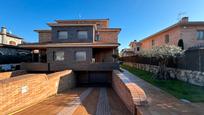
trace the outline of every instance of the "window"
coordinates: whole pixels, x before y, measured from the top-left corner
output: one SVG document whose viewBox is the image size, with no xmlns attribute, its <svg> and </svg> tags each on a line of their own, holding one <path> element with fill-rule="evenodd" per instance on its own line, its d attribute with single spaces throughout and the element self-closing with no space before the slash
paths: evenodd
<svg viewBox="0 0 204 115">
<path fill-rule="evenodd" d="M 87 39 L 88 37 L 88 32 L 86 31 L 78 31 L 78 38 L 81 39 Z"/>
<path fill-rule="evenodd" d="M 204 30 L 200 30 L 198 31 L 197 32 L 197 40 L 204 40 Z"/>
<path fill-rule="evenodd" d="M 137 51 L 141 50 L 140 49 L 140 47 L 137 47 Z"/>
<path fill-rule="evenodd" d="M 9 44 L 12 45 L 16 45 L 16 42 L 14 41 L 9 41 Z"/>
<path fill-rule="evenodd" d="M 100 36 L 98 35 L 96 35 L 95 41 L 99 41 L 100 40 Z"/>
<path fill-rule="evenodd" d="M 58 39 L 67 39 L 68 37 L 68 32 L 66 31 L 59 31 L 58 34 Z"/>
<path fill-rule="evenodd" d="M 63 61 L 64 59 L 64 52 L 62 51 L 55 51 L 57 52 L 53 52 L 53 60 L 56 61 Z"/>
<path fill-rule="evenodd" d="M 165 35 L 165 43 L 169 43 L 169 35 Z"/>
<path fill-rule="evenodd" d="M 84 51 L 79 51 L 75 53 L 75 57 L 76 61 L 86 61 L 86 52 Z"/>
<path fill-rule="evenodd" d="M 155 40 L 152 40 L 152 46 L 156 45 L 155 44 Z"/>
</svg>

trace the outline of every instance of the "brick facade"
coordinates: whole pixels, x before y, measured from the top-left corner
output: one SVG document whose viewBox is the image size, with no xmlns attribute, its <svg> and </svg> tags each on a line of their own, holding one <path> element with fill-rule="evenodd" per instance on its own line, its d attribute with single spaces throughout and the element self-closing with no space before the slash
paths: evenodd
<svg viewBox="0 0 204 115">
<path fill-rule="evenodd" d="M 97 42 L 110 43 L 118 43 L 118 32 L 110 31 L 99 31 L 100 40 L 96 41 Z"/>
<path fill-rule="evenodd" d="M 183 41 L 183 49 L 187 50 L 188 48 L 198 46 L 203 46 L 204 44 L 204 40 L 198 40 L 197 37 L 197 31 L 200 30 L 204 31 L 204 22 L 200 22 L 188 21 L 188 17 L 184 17 L 177 23 L 162 30 L 141 40 L 142 41 L 136 42 L 141 44 L 141 49 L 146 50 L 153 48 L 155 46 L 159 46 L 167 44 L 168 45 L 173 45 L 178 46 L 179 41 Z M 130 49 L 134 49 L 139 45 L 134 45 L 134 44 L 130 46 L 132 48 Z"/>
<path fill-rule="evenodd" d="M 39 43 L 44 43 L 51 42 L 51 31 L 47 31 L 43 32 L 39 32 Z"/>
<path fill-rule="evenodd" d="M 0 109 L 0 114 L 4 115 L 29 106 L 33 104 L 37 103 L 45 99 L 50 96 L 55 94 L 60 91 L 74 87 L 75 83 L 74 73 L 70 70 L 66 70 L 64 71 L 58 72 L 46 75 L 47 74 L 27 74 L 16 77 L 15 77 L 8 79 L 0 80 L 0 104 L 1 102 Z"/>
<path fill-rule="evenodd" d="M 129 80 L 124 74 L 117 70 L 114 70 L 112 76 L 112 86 L 114 90 L 115 90 L 118 95 L 122 100 L 126 106 L 133 115 L 138 114 L 142 114 L 137 112 L 139 111 L 136 110 L 136 106 L 140 106 L 146 104 L 147 102 L 147 98 L 145 92 L 138 86 L 134 83 Z"/>
<path fill-rule="evenodd" d="M 0 72 L 0 80 L 1 80 L 13 77 L 25 74 L 27 72 L 24 70 L 16 70 L 16 71 L 2 72 Z"/>
<path fill-rule="evenodd" d="M 177 27 L 162 33 L 148 38 L 149 39 L 146 39 L 141 42 L 142 46 L 141 45 L 142 49 L 150 49 L 155 46 L 160 46 L 164 44 L 175 45 L 177 46 L 178 45 L 178 41 L 180 38 L 180 32 L 181 34 L 180 30 L 181 31 L 180 27 Z M 169 35 L 169 43 L 165 43 L 165 35 Z M 154 40 L 155 44 L 156 45 L 152 45 L 152 40 Z"/>
</svg>

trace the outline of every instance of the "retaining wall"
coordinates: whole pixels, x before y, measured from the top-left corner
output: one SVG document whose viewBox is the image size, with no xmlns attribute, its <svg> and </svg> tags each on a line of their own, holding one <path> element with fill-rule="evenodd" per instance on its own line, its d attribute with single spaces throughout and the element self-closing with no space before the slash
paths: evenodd
<svg viewBox="0 0 204 115">
<path fill-rule="evenodd" d="M 24 70 L 16 70 L 16 71 L 2 72 L 0 72 L 0 80 L 6 79 L 12 77 L 18 76 L 26 73 L 26 71 Z"/>
<path fill-rule="evenodd" d="M 57 72 L 51 74 L 45 75 L 47 74 L 29 74 L 21 75 L 17 77 L 13 77 L 8 79 L 0 80 L 0 113 L 1 115 L 8 114 L 15 111 L 29 106 L 33 104 L 35 104 L 47 98 L 48 97 L 57 93 L 73 87 L 75 86 L 75 78 L 73 73 L 72 70 L 67 70 L 63 71 Z"/>
<path fill-rule="evenodd" d="M 136 106 L 140 106 L 145 104 L 147 102 L 147 98 L 145 92 L 138 86 L 134 83 L 131 82 L 124 74 L 117 70 L 115 70 L 113 71 L 112 82 L 112 86 L 115 91 L 122 100 L 126 106 L 130 111 L 133 114 L 141 114 L 137 111 Z"/>
<path fill-rule="evenodd" d="M 172 78 L 175 78 L 182 81 L 187 82 L 191 84 L 197 85 L 200 86 L 204 86 L 204 72 L 198 71 L 186 70 L 182 69 L 168 68 L 167 68 L 170 74 L 171 79 Z M 124 62 L 124 64 L 129 66 L 134 67 L 138 69 L 140 69 L 154 73 L 157 73 L 159 68 L 158 66 L 146 64 L 134 63 Z"/>
</svg>

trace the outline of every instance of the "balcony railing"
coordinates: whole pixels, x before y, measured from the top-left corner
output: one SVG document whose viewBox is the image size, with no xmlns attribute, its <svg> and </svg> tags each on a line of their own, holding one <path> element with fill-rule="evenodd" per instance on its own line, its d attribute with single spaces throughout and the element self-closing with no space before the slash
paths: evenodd
<svg viewBox="0 0 204 115">
<path fill-rule="evenodd" d="M 119 68 L 119 64 L 115 62 L 103 62 L 87 63 L 70 63 L 58 62 L 54 62 L 52 63 L 22 63 L 21 65 L 21 69 L 23 69 L 29 71 L 39 71 L 37 72 L 46 71 L 58 71 L 66 69 L 71 69 L 77 71 L 112 71 L 113 69 L 117 69 Z"/>
</svg>

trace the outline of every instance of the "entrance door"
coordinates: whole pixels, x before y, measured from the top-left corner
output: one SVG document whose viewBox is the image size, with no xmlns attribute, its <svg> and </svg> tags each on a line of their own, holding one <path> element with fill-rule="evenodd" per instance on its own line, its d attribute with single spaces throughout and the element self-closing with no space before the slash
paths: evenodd
<svg viewBox="0 0 204 115">
<path fill-rule="evenodd" d="M 182 39 L 181 38 L 178 42 L 178 46 L 183 50 L 184 48 L 184 44 Z"/>
</svg>

